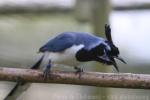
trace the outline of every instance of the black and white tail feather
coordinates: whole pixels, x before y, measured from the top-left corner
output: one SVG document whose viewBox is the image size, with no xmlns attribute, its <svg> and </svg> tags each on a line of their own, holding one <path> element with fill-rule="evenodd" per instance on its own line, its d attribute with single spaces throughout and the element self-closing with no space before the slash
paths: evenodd
<svg viewBox="0 0 150 100">
<path fill-rule="evenodd" d="M 23 95 L 24 90 L 25 91 L 30 87 L 31 83 L 21 82 L 17 82 L 15 86 L 14 87 L 4 99 L 5 100 L 16 100 L 22 93 Z M 40 64 L 44 64 L 46 67 L 46 60 L 47 54 L 45 54 L 30 68 L 33 69 L 40 69 L 38 68 L 42 65 Z"/>
</svg>

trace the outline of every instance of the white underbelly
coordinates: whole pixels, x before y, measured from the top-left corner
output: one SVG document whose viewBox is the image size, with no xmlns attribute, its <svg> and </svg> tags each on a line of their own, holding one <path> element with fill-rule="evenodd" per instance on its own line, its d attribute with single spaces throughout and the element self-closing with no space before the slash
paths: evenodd
<svg viewBox="0 0 150 100">
<path fill-rule="evenodd" d="M 48 55 L 49 59 L 53 62 L 51 63 L 57 64 L 61 64 L 69 66 L 77 66 L 82 63 L 78 61 L 77 60 L 75 56 L 78 50 L 82 48 L 84 46 L 82 45 L 75 45 L 70 48 L 65 50 L 66 51 L 58 52 L 49 52 L 49 57 Z"/>
</svg>

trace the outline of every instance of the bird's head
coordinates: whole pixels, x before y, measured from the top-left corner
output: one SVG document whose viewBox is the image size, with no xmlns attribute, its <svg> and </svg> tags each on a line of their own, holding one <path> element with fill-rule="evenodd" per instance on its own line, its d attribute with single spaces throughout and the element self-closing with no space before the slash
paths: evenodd
<svg viewBox="0 0 150 100">
<path fill-rule="evenodd" d="M 108 50 L 106 50 L 107 55 L 109 56 L 112 61 L 113 62 L 114 62 L 114 58 L 115 58 L 123 62 L 123 63 L 127 63 L 119 56 L 120 51 L 119 53 L 119 50 L 117 46 L 116 47 L 112 40 L 111 34 L 111 30 L 110 26 L 106 24 L 105 27 L 105 33 L 107 40 L 106 39 L 107 47 L 108 45 L 110 49 Z"/>
</svg>

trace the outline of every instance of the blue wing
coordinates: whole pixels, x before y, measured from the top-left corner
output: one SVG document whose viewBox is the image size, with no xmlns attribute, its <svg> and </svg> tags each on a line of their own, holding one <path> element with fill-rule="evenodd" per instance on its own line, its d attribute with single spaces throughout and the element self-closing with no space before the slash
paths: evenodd
<svg viewBox="0 0 150 100">
<path fill-rule="evenodd" d="M 55 39 L 50 40 L 38 50 L 41 52 L 49 51 L 53 52 L 57 52 L 65 50 L 67 48 L 71 47 L 74 43 L 73 42 L 74 38 L 70 35 L 62 34 L 59 35 L 54 38 Z"/>
<path fill-rule="evenodd" d="M 41 52 L 49 51 L 52 52 L 59 52 L 63 51 L 68 48 L 72 46 L 73 45 L 78 45 L 82 44 L 84 45 L 84 49 L 89 50 L 95 47 L 101 43 L 103 42 L 103 38 L 96 37 L 96 36 L 85 33 L 73 32 L 67 32 L 63 33 L 57 36 L 51 40 L 50 40 L 38 50 Z"/>
<path fill-rule="evenodd" d="M 89 51 L 90 50 L 95 47 L 101 44 L 102 43 L 104 43 L 105 39 L 95 36 L 91 34 L 83 33 L 76 33 L 77 35 L 76 41 L 80 43 L 84 44 L 84 49 Z"/>
</svg>

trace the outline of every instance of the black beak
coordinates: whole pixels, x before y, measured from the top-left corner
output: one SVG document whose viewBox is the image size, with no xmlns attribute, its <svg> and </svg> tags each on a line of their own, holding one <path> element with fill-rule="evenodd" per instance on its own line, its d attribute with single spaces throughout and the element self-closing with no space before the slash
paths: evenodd
<svg viewBox="0 0 150 100">
<path fill-rule="evenodd" d="M 115 57 L 117 56 L 113 57 L 115 58 L 126 64 L 127 64 L 124 60 L 124 59 L 119 56 Z"/>
<path fill-rule="evenodd" d="M 119 71 L 119 69 L 115 60 L 113 60 L 115 59 L 111 57 L 110 59 L 112 63 L 117 71 L 118 73 Z"/>
</svg>

